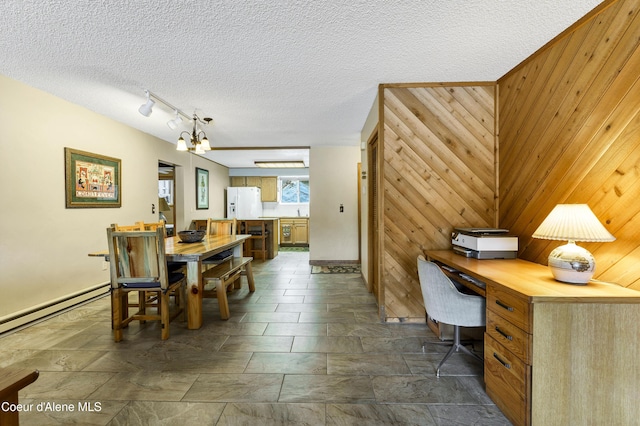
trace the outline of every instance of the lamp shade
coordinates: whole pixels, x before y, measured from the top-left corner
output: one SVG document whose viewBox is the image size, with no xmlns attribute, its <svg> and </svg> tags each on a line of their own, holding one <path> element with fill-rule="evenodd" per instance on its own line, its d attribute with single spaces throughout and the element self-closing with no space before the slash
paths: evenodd
<svg viewBox="0 0 640 426">
<path fill-rule="evenodd" d="M 561 240 L 594 242 L 605 242 L 614 241 L 615 237 L 604 227 L 591 210 L 587 204 L 560 204 L 555 206 L 551 212 L 537 229 L 531 237 L 535 238 L 553 240 Z"/>
<path fill-rule="evenodd" d="M 568 244 L 556 248 L 549 254 L 548 265 L 555 279 L 562 282 L 574 284 L 587 284 L 595 272 L 595 259 L 589 251 L 576 245 L 574 241 L 599 242 L 615 241 L 615 237 L 609 233 L 586 204 L 558 204 L 550 213 L 531 237 L 542 239 L 555 240 L 568 240 Z"/>
</svg>

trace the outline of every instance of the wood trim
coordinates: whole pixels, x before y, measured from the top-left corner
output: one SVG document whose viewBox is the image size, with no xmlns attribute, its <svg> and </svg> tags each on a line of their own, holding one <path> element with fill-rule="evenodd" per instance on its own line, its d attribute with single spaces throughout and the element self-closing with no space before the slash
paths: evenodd
<svg viewBox="0 0 640 426">
<path fill-rule="evenodd" d="M 212 146 L 211 149 L 213 151 L 217 150 L 221 151 L 228 150 L 240 151 L 249 150 L 282 150 L 293 149 L 297 150 L 310 149 L 310 146 L 245 146 L 241 147 L 237 146 L 233 147 L 228 147 Z"/>
<path fill-rule="evenodd" d="M 403 88 L 415 88 L 438 87 L 455 87 L 478 86 L 495 86 L 497 82 L 493 81 L 483 81 L 471 82 L 468 81 L 464 82 L 418 82 L 396 83 L 384 83 L 379 85 L 382 89 Z"/>
</svg>

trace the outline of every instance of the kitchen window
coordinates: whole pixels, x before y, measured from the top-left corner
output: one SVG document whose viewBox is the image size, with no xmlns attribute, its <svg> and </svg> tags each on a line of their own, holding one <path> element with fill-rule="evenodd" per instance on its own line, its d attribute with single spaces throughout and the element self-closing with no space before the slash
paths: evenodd
<svg viewBox="0 0 640 426">
<path fill-rule="evenodd" d="M 280 187 L 281 203 L 288 204 L 298 204 L 302 203 L 307 204 L 309 203 L 309 177 L 282 177 L 280 180 Z"/>
</svg>

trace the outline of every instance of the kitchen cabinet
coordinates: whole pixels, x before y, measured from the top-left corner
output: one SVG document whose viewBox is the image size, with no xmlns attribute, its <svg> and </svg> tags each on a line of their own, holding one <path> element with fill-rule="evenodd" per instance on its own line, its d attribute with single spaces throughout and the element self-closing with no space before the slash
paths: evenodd
<svg viewBox="0 0 640 426">
<path fill-rule="evenodd" d="M 261 188 L 262 186 L 262 178 L 259 176 L 246 176 L 245 179 L 246 185 L 244 186 L 251 187 L 256 187 Z"/>
<path fill-rule="evenodd" d="M 277 184 L 278 178 L 275 176 L 232 176 L 230 179 L 230 186 L 235 187 L 256 187 L 261 188 L 261 202 L 277 202 Z"/>
<path fill-rule="evenodd" d="M 242 176 L 233 176 L 231 177 L 230 178 L 230 186 L 233 187 L 243 187 L 247 186 L 246 183 L 246 177 Z"/>
<path fill-rule="evenodd" d="M 300 245 L 304 246 L 309 244 L 309 218 L 280 218 L 280 245 Z"/>
<path fill-rule="evenodd" d="M 261 196 L 263 202 L 277 202 L 278 200 L 277 196 L 278 178 L 276 177 L 261 177 Z"/>
</svg>

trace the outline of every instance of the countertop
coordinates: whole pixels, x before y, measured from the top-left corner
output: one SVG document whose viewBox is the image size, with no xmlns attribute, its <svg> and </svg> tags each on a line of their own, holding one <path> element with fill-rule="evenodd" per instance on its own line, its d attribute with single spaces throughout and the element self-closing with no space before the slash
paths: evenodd
<svg viewBox="0 0 640 426">
<path fill-rule="evenodd" d="M 235 220 L 239 221 L 258 220 L 264 220 L 266 221 L 277 220 L 281 219 L 278 217 L 260 217 L 256 218 L 238 218 Z"/>
</svg>

